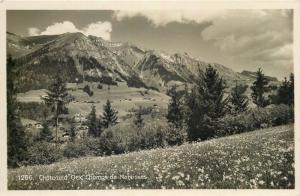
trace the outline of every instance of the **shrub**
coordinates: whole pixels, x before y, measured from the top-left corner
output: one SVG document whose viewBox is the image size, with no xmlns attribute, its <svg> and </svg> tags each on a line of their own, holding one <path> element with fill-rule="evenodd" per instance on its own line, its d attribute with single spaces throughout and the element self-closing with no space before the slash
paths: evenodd
<svg viewBox="0 0 300 196">
<path fill-rule="evenodd" d="M 93 96 L 94 93 L 93 92 L 90 88 L 89 85 L 85 85 L 83 89 L 83 91 L 87 93 L 90 97 Z"/>
<path fill-rule="evenodd" d="M 177 127 L 170 123 L 168 129 L 166 129 L 166 140 L 168 144 L 168 145 L 172 146 L 176 145 L 180 145 L 184 143 L 187 139 L 187 133 L 186 128 L 175 128 Z"/>
<path fill-rule="evenodd" d="M 98 84 L 97 87 L 99 89 L 103 89 L 103 85 L 102 84 Z"/>
<path fill-rule="evenodd" d="M 272 117 L 273 115 L 272 124 L 272 125 L 276 126 L 286 124 L 290 122 L 294 122 L 294 110 L 292 106 L 284 105 L 285 104 L 281 104 L 271 109 L 270 114 Z"/>
<path fill-rule="evenodd" d="M 28 150 L 29 154 L 27 162 L 27 164 L 31 165 L 42 164 L 50 164 L 57 161 L 62 158 L 62 153 L 60 149 L 55 147 L 55 145 L 54 143 L 44 142 L 37 142 L 30 146 Z"/>
<path fill-rule="evenodd" d="M 167 136 L 166 134 L 168 127 L 166 123 L 164 123 L 157 121 L 155 121 L 151 123 L 147 123 L 141 130 L 139 135 L 140 137 L 139 145 L 140 149 L 150 149 L 154 148 L 163 147 L 167 146 Z"/>
<path fill-rule="evenodd" d="M 257 129 L 286 124 L 290 122 L 293 122 L 294 114 L 293 108 L 290 106 L 281 104 L 283 105 L 271 105 L 265 108 L 255 108 L 248 111 L 240 114 L 236 116 L 228 115 L 224 117 L 218 121 L 218 128 L 216 132 L 216 137 L 220 137 L 225 135 L 229 135 L 239 133 L 250 131 Z"/>
<path fill-rule="evenodd" d="M 84 143 L 88 150 L 88 155 L 101 156 L 104 154 L 101 144 L 99 137 L 95 138 L 96 137 L 85 137 L 83 140 Z"/>
<path fill-rule="evenodd" d="M 89 150 L 86 144 L 83 140 L 78 140 L 75 142 L 68 142 L 64 149 L 63 150 L 63 155 L 68 158 L 76 158 L 82 156 L 86 156 L 88 154 Z"/>
<path fill-rule="evenodd" d="M 116 135 L 112 128 L 110 127 L 107 129 L 101 134 L 100 139 L 100 145 L 102 150 L 105 155 L 118 154 L 124 153 L 125 151 L 125 149 L 123 145 L 122 144 L 122 139 Z"/>
</svg>

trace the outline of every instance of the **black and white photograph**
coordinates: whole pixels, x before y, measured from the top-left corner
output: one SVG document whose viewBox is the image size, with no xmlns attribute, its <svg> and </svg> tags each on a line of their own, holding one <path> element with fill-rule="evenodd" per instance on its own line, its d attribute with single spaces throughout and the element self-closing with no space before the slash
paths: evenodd
<svg viewBox="0 0 300 196">
<path fill-rule="evenodd" d="M 7 190 L 52 190 L 173 189 L 295 189 L 295 146 L 294 51 L 294 9 L 214 9 L 200 8 L 191 10 L 182 9 L 166 10 L 136 9 L 54 10 L 6 9 L 6 109 L 7 145 Z"/>
</svg>

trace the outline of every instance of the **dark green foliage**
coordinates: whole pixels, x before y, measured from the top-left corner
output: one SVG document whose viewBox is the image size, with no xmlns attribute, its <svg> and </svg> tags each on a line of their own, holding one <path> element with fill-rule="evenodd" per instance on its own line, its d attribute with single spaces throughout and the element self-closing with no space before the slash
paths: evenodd
<svg viewBox="0 0 300 196">
<path fill-rule="evenodd" d="M 138 146 L 135 147 L 138 149 L 151 149 L 155 148 L 164 147 L 168 145 L 167 142 L 167 135 L 166 135 L 168 127 L 166 124 L 155 122 L 157 123 L 149 123 L 144 126 L 140 132 Z"/>
<path fill-rule="evenodd" d="M 281 104 L 294 105 L 294 78 L 293 74 L 290 75 L 290 79 L 288 82 L 287 78 L 284 78 L 284 80 L 278 89 L 277 94 L 277 104 Z"/>
<path fill-rule="evenodd" d="M 98 137 L 101 135 L 101 129 L 100 125 L 96 116 L 96 109 L 94 105 L 92 105 L 92 109 L 89 115 L 88 116 L 88 132 L 89 136 Z"/>
<path fill-rule="evenodd" d="M 105 128 L 109 128 L 107 127 L 113 126 L 117 124 L 118 116 L 117 117 L 118 113 L 115 109 L 112 108 L 110 100 L 107 100 L 106 104 L 103 106 L 104 110 L 103 115 L 101 117 L 101 125 Z"/>
<path fill-rule="evenodd" d="M 248 105 L 249 101 L 247 95 L 246 97 L 245 93 L 248 87 L 247 85 L 237 84 L 236 85 L 236 86 L 232 88 L 231 93 L 230 91 L 229 101 L 230 105 L 229 105 L 231 113 L 233 114 L 237 114 L 245 111 L 248 109 Z"/>
<path fill-rule="evenodd" d="M 50 164 L 59 160 L 62 158 L 62 154 L 60 150 L 61 149 L 56 148 L 54 144 L 52 143 L 47 142 L 43 141 L 44 142 L 37 142 L 30 146 L 28 150 L 29 152 L 29 156 L 27 162 L 27 164 L 31 165 L 42 164 Z"/>
<path fill-rule="evenodd" d="M 56 76 L 58 69 L 60 76 L 69 82 L 75 82 L 76 77 L 80 83 L 82 80 L 82 75 L 79 75 L 78 71 L 77 71 L 73 57 L 65 56 L 64 58 L 60 57 L 60 54 L 52 53 L 47 55 L 41 54 L 37 54 L 38 58 L 39 56 L 40 61 L 36 64 L 31 61 L 36 54 L 29 54 L 32 55 L 28 57 L 28 61 L 24 62 L 21 58 L 27 58 L 26 56 L 18 59 L 18 60 L 22 66 L 17 70 L 23 76 L 18 79 L 18 92 L 25 92 L 29 90 L 42 89 L 48 88 L 48 87 L 52 82 L 52 76 Z"/>
<path fill-rule="evenodd" d="M 69 102 L 67 89 L 66 88 L 66 84 L 59 74 L 57 74 L 54 79 L 50 86 L 49 86 L 47 90 L 47 95 L 42 99 L 44 100 L 46 105 L 50 108 L 51 112 L 53 112 L 54 116 L 53 117 L 54 124 L 56 128 L 56 135 L 55 133 L 56 142 L 58 142 L 58 126 L 59 116 L 62 114 L 67 114 L 68 110 L 66 106 Z"/>
<path fill-rule="evenodd" d="M 87 146 L 82 140 L 79 140 L 75 142 L 68 142 L 64 149 L 63 148 L 63 153 L 64 157 L 71 158 L 77 158 L 82 156 L 86 156 L 88 154 L 89 150 Z"/>
<path fill-rule="evenodd" d="M 291 123 L 294 121 L 293 112 L 293 107 L 286 105 L 283 104 L 279 105 L 271 105 L 267 107 L 263 108 L 254 108 L 247 111 L 234 116 L 232 115 L 228 115 L 219 120 L 216 137 L 220 137 L 244 132 L 252 131 L 256 129 L 269 127 L 281 125 Z"/>
<path fill-rule="evenodd" d="M 16 104 L 18 104 L 20 115 L 21 117 L 37 121 L 43 121 L 47 119 L 51 113 L 51 112 L 47 106 L 46 107 L 45 103 L 31 102 L 19 102 Z"/>
<path fill-rule="evenodd" d="M 169 124 L 169 128 L 167 129 L 166 130 L 166 142 L 171 146 L 184 144 L 183 143 L 186 141 L 187 137 L 187 133 L 186 128 L 181 127 L 177 127 L 173 125 L 175 124 Z"/>
<path fill-rule="evenodd" d="M 89 85 L 85 85 L 83 89 L 83 91 L 87 93 L 90 97 L 94 95 L 92 94 L 94 94 L 92 90 L 91 90 Z"/>
<path fill-rule="evenodd" d="M 187 119 L 188 133 L 189 140 L 193 141 L 198 139 L 205 140 L 214 136 L 216 126 L 218 119 L 225 115 L 226 111 L 227 100 L 223 98 L 224 96 L 225 83 L 213 67 L 209 65 L 204 74 L 199 70 L 199 77 L 197 81 L 196 85 L 189 94 L 188 99 L 186 103 L 188 107 Z"/>
<path fill-rule="evenodd" d="M 265 95 L 270 89 L 268 85 L 269 84 L 269 80 L 267 79 L 263 73 L 261 68 L 260 67 L 256 73 L 256 80 L 255 80 L 250 88 L 251 88 L 252 92 L 251 94 L 253 102 L 254 103 L 259 107 L 266 107 L 268 104 L 269 106 L 269 101 L 266 95 Z"/>
<path fill-rule="evenodd" d="M 50 130 L 47 122 L 44 122 L 42 125 L 43 127 L 40 133 L 40 141 L 45 141 L 50 142 L 53 138 L 52 131 Z"/>
<path fill-rule="evenodd" d="M 97 87 L 99 89 L 103 89 L 103 85 L 102 84 L 98 84 Z"/>
<path fill-rule="evenodd" d="M 103 152 L 105 155 L 118 154 L 124 153 L 125 151 L 124 147 L 123 147 L 121 142 L 121 138 L 115 135 L 111 128 L 108 128 L 101 134 L 100 139 L 101 148 Z"/>
<path fill-rule="evenodd" d="M 100 82 L 104 84 L 110 85 L 114 85 L 116 86 L 119 84 L 117 82 L 113 80 L 114 79 L 109 76 L 103 76 L 100 78 Z"/>
<path fill-rule="evenodd" d="M 168 120 L 168 122 L 174 124 L 175 127 L 177 128 L 181 128 L 183 125 L 184 116 L 183 111 L 183 105 L 181 99 L 182 96 L 180 94 L 177 90 L 176 88 L 177 88 L 176 86 L 172 86 L 170 90 L 168 90 L 167 95 L 171 97 L 171 99 L 168 106 L 168 112 L 166 117 Z"/>
<path fill-rule="evenodd" d="M 75 129 L 74 125 L 72 125 L 69 131 L 70 141 L 73 142 L 75 141 L 76 137 L 76 127 Z"/>
<path fill-rule="evenodd" d="M 290 87 L 289 85 L 290 89 L 290 104 L 293 105 L 294 105 L 294 75 L 292 72 L 290 75 Z"/>
<path fill-rule="evenodd" d="M 144 120 L 142 116 L 142 108 L 140 105 L 139 108 L 135 113 L 135 115 L 134 124 L 139 128 L 143 127 L 144 123 Z"/>
<path fill-rule="evenodd" d="M 17 102 L 16 97 L 16 92 L 15 81 L 17 76 L 15 69 L 16 65 L 12 58 L 9 56 L 7 60 L 7 154 L 8 158 L 7 159 L 8 167 L 15 167 L 19 166 L 20 162 L 24 161 L 27 157 L 28 154 L 27 145 L 28 140 L 26 135 L 25 130 L 21 123 Z"/>
</svg>

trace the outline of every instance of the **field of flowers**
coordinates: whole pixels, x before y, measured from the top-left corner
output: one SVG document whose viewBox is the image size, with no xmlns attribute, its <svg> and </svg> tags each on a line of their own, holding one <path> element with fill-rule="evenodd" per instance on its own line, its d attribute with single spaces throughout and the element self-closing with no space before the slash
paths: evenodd
<svg viewBox="0 0 300 196">
<path fill-rule="evenodd" d="M 88 157 L 64 161 L 50 165 L 25 167 L 16 169 L 8 170 L 8 189 L 123 189 L 169 189 L 173 188 L 178 189 L 187 188 L 200 189 L 217 188 L 221 189 L 236 188 L 246 189 L 251 188 L 272 189 L 283 188 L 294 189 L 294 124 L 289 125 L 274 127 L 208 141 L 190 144 L 185 144 L 181 146 L 163 149 L 150 150 L 106 157 Z"/>
</svg>

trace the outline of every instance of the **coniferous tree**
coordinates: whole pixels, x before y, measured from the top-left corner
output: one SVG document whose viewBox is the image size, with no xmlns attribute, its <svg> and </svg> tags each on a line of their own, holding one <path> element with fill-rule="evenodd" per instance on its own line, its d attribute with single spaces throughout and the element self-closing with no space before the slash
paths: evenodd
<svg viewBox="0 0 300 196">
<path fill-rule="evenodd" d="M 136 112 L 135 115 L 134 123 L 138 128 L 142 128 L 144 124 L 144 120 L 142 116 L 142 108 L 140 105 L 139 108 Z"/>
<path fill-rule="evenodd" d="M 26 135 L 25 130 L 21 122 L 17 104 L 16 95 L 16 90 L 15 81 L 17 76 L 16 69 L 16 65 L 11 56 L 9 56 L 7 60 L 7 132 L 7 162 L 9 167 L 17 167 L 21 161 L 25 160 L 28 154 L 27 147 L 28 139 Z"/>
<path fill-rule="evenodd" d="M 230 105 L 230 109 L 232 114 L 237 114 L 246 111 L 248 108 L 249 101 L 247 95 L 246 97 L 245 93 L 248 87 L 247 85 L 237 84 L 236 82 L 236 86 L 232 88 L 229 98 Z"/>
<path fill-rule="evenodd" d="M 50 130 L 47 122 L 44 122 L 42 125 L 43 127 L 40 133 L 40 140 L 50 142 L 53 138 L 53 136 L 51 130 Z"/>
<path fill-rule="evenodd" d="M 168 112 L 166 117 L 167 117 L 168 122 L 173 124 L 176 128 L 181 128 L 183 125 L 184 116 L 183 112 L 183 108 L 181 98 L 181 96 L 177 90 L 177 88 L 176 86 L 172 86 L 170 90 L 167 93 L 167 95 L 171 97 L 171 99 L 168 106 Z"/>
<path fill-rule="evenodd" d="M 118 115 L 117 117 L 118 113 L 115 109 L 112 108 L 110 100 L 107 100 L 106 104 L 103 106 L 104 108 L 103 116 L 101 118 L 101 123 L 104 128 L 109 128 L 107 127 L 114 126 L 116 123 L 117 125 Z"/>
<path fill-rule="evenodd" d="M 266 95 L 265 97 L 265 93 L 269 92 L 269 87 L 268 85 L 269 81 L 264 75 L 261 68 L 259 68 L 259 69 L 256 73 L 256 79 L 253 83 L 251 87 L 252 93 L 251 95 L 254 103 L 259 107 L 265 107 L 270 103 Z"/>
<path fill-rule="evenodd" d="M 96 109 L 94 105 L 92 105 L 92 109 L 89 115 L 88 116 L 88 132 L 89 136 L 98 137 L 101 135 L 101 128 L 98 122 L 96 115 Z"/>
<path fill-rule="evenodd" d="M 281 84 L 279 88 L 278 87 L 277 96 L 277 103 L 280 104 L 289 104 L 290 102 L 291 97 L 290 96 L 290 82 L 286 79 L 288 78 L 284 78 L 284 79 Z"/>
<path fill-rule="evenodd" d="M 69 111 L 68 110 L 66 106 L 69 102 L 68 98 L 68 94 L 65 81 L 61 78 L 59 74 L 57 74 L 54 78 L 53 82 L 50 85 L 47 90 L 47 95 L 42 99 L 46 102 L 45 103 L 51 110 L 54 114 L 53 120 L 56 128 L 55 135 L 56 140 L 55 138 L 56 143 L 58 143 L 58 131 L 59 117 L 61 114 L 65 114 Z"/>
<path fill-rule="evenodd" d="M 282 104 L 293 105 L 294 103 L 294 77 L 292 73 L 290 76 L 290 80 L 288 81 L 285 77 L 277 91 L 277 100 L 276 98 L 277 104 Z"/>
<path fill-rule="evenodd" d="M 187 118 L 188 134 L 188 138 L 193 141 L 199 139 L 204 140 L 210 138 L 214 136 L 217 123 L 218 119 L 224 116 L 226 113 L 227 100 L 224 99 L 224 95 L 225 83 L 214 68 L 210 64 L 204 74 L 199 70 L 199 77 L 197 80 L 196 86 L 192 89 L 192 91 L 189 95 L 187 103 L 189 110 Z"/>
</svg>

